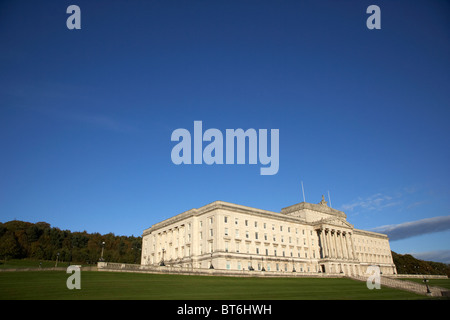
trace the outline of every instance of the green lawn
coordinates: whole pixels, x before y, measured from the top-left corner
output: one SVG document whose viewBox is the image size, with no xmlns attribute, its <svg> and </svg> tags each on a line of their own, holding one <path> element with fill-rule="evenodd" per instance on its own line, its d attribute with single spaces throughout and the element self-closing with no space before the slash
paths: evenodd
<svg viewBox="0 0 450 320">
<path fill-rule="evenodd" d="M 6 269 L 37 268 L 41 267 L 42 268 L 51 268 L 55 267 L 56 263 L 56 261 L 39 260 L 31 259 L 13 259 L 9 260 L 1 260 L 0 263 L 0 269 Z M 66 268 L 71 264 L 68 262 L 60 261 L 57 263 L 57 267 L 62 267 Z M 74 264 L 78 264 L 76 263 L 71 263 Z"/>
<path fill-rule="evenodd" d="M 435 286 L 448 289 L 450 290 L 450 279 L 429 279 L 428 285 L 431 286 Z M 424 284 L 423 279 L 404 279 L 402 280 L 413 281 L 422 284 Z"/>
<path fill-rule="evenodd" d="M 384 299 L 426 299 L 426 296 L 418 295 L 409 292 L 391 289 L 384 287 L 380 290 L 368 290 L 365 283 L 343 278 L 330 279 L 324 278 L 247 278 L 149 274 L 85 271 L 81 271 L 81 290 L 69 290 L 66 286 L 66 280 L 70 275 L 60 271 L 32 271 L 28 272 L 0 272 L 0 299 L 103 299 L 124 299 L 207 300 L 256 300 L 327 299 L 363 300 Z"/>
</svg>

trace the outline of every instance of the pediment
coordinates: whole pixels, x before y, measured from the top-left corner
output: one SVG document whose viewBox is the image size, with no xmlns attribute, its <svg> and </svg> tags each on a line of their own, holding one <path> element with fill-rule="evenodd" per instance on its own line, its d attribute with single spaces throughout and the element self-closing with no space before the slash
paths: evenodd
<svg viewBox="0 0 450 320">
<path fill-rule="evenodd" d="M 328 218 L 322 219 L 316 222 L 315 225 L 329 225 L 333 226 L 342 227 L 353 229 L 354 226 L 346 221 L 345 220 L 334 217 L 332 217 Z"/>
</svg>

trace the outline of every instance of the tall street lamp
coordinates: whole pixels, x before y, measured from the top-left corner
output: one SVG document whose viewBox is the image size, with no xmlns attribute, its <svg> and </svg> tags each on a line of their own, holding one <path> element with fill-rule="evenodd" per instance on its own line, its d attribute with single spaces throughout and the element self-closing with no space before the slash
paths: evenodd
<svg viewBox="0 0 450 320">
<path fill-rule="evenodd" d="M 56 259 L 55 268 L 57 267 L 59 255 L 60 254 L 58 251 Z"/>
<path fill-rule="evenodd" d="M 101 256 L 99 260 L 99 261 L 103 262 L 104 260 L 103 256 L 105 243 L 103 240 L 102 245 L 102 247 Z"/>
</svg>

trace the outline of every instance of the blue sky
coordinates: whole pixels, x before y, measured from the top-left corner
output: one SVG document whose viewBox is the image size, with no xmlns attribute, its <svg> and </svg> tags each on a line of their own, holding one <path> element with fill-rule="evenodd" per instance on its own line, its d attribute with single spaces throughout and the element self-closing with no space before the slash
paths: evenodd
<svg viewBox="0 0 450 320">
<path fill-rule="evenodd" d="M 181 212 L 219 200 L 275 211 L 302 201 L 301 180 L 304 184 L 306 201 L 316 203 L 330 192 L 332 207 L 345 212 L 350 223 L 361 229 L 384 231 L 391 235 L 391 248 L 398 253 L 410 253 L 433 260 L 450 262 L 450 177 L 449 173 L 450 41 L 450 3 L 443 1 L 194 1 L 1 1 L 0 3 L 0 222 L 16 219 L 33 222 L 44 221 L 62 229 L 138 236 L 153 224 Z M 178 128 L 192 129 L 195 120 L 202 120 L 204 129 L 280 129 L 279 172 L 272 176 L 259 175 L 260 165 L 174 165 L 171 160 L 171 133 Z M 381 30 L 368 30 L 366 8 L 375 3 L 381 8 Z M 81 10 L 81 30 L 67 30 L 67 6 L 77 4 Z"/>
</svg>

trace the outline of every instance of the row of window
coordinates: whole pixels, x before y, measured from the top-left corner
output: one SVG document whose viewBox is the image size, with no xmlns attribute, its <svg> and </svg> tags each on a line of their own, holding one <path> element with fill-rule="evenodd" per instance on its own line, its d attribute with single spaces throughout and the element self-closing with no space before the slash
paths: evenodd
<svg viewBox="0 0 450 320">
<path fill-rule="evenodd" d="M 254 239 L 257 240 L 261 240 L 259 232 L 254 232 Z M 235 233 L 234 234 L 235 238 L 240 238 L 240 234 L 239 229 L 235 229 Z M 263 233 L 263 240 L 265 241 L 269 241 L 269 237 L 267 233 Z M 228 228 L 224 228 L 224 236 L 230 236 L 230 234 Z M 250 239 L 250 233 L 247 229 L 245 232 L 245 239 Z M 273 234 L 271 238 L 272 241 L 275 242 L 277 241 L 277 235 Z M 280 235 L 280 240 L 283 244 L 285 240 L 284 235 Z M 290 235 L 287 239 L 289 244 L 292 244 L 292 238 Z M 300 246 L 300 238 L 296 238 L 296 244 Z M 306 246 L 307 244 L 306 238 L 303 238 L 303 245 Z M 210 229 L 209 235 L 212 236 L 213 234 L 213 229 Z M 314 246 L 314 240 L 312 237 L 311 241 L 311 245 Z M 202 240 L 202 232 L 200 232 L 199 235 L 200 240 Z"/>
<path fill-rule="evenodd" d="M 295 265 L 288 267 L 287 263 L 264 263 L 259 262 L 255 263 L 256 262 L 247 261 L 247 270 L 253 270 L 255 269 L 259 271 L 265 270 L 266 271 L 281 271 L 290 272 L 294 271 L 305 272 L 311 272 L 311 269 L 309 265 L 305 265 L 301 264 L 297 265 L 298 271 L 295 267 Z M 246 270 L 241 261 L 236 261 L 236 270 Z M 232 269 L 232 261 L 226 261 L 226 267 L 227 271 Z M 314 268 L 314 272 L 317 272 L 317 268 Z"/>
<path fill-rule="evenodd" d="M 187 228 L 187 241 L 190 242 L 191 240 L 191 224 L 190 222 L 186 224 Z M 291 226 L 287 226 L 279 225 L 279 232 L 287 231 L 289 233 L 291 232 Z M 214 217 L 212 216 L 207 218 L 208 223 L 211 225 L 214 223 Z M 199 221 L 200 230 L 200 240 L 202 236 L 203 221 Z M 213 237 L 214 235 L 214 229 L 210 228 L 208 231 L 208 236 Z M 244 219 L 244 225 L 248 227 L 250 224 L 250 220 Z M 239 229 L 235 229 L 235 236 L 239 238 Z M 267 230 L 267 223 L 262 221 L 263 228 Z M 225 216 L 224 219 L 224 223 L 228 223 L 229 217 Z M 239 218 L 235 218 L 235 225 L 239 225 Z M 260 222 L 254 221 L 253 224 L 256 228 Z M 276 230 L 275 224 L 271 224 L 272 231 Z M 229 235 L 228 228 L 225 228 L 225 235 L 227 236 Z M 250 238 L 249 231 L 246 231 L 246 239 Z M 299 228 L 292 228 L 295 229 L 295 234 L 299 234 Z M 306 234 L 305 229 L 301 229 L 302 236 Z M 258 240 L 258 232 L 255 232 L 255 239 Z M 276 241 L 276 235 L 273 235 L 273 241 Z M 281 242 L 284 242 L 284 238 L 281 234 Z M 314 231 L 310 230 L 310 236 L 313 236 L 313 232 Z M 267 234 L 264 235 L 266 242 L 267 240 Z M 290 239 L 289 237 L 289 243 L 292 243 Z M 305 239 L 303 244 L 306 245 Z M 157 234 L 161 236 L 161 232 Z M 183 241 L 184 239 L 184 235 L 182 235 Z M 298 238 L 297 243 L 298 245 Z"/>
<path fill-rule="evenodd" d="M 289 226 L 286 227 L 282 225 L 279 226 L 279 231 L 282 232 L 287 230 L 288 233 L 292 232 L 291 231 L 291 227 Z M 243 224 L 247 227 L 251 225 L 250 224 L 249 220 L 245 219 Z M 259 223 L 262 223 L 255 220 L 253 224 L 255 228 L 258 228 Z M 273 232 L 277 229 L 276 228 L 275 224 L 271 224 L 271 228 Z M 224 217 L 224 223 L 227 224 L 229 219 L 229 217 L 225 216 Z M 262 221 L 263 229 L 267 229 L 267 223 Z M 239 218 L 235 218 L 235 225 L 239 225 Z M 298 228 L 293 228 L 295 229 L 295 233 L 298 234 Z M 305 229 L 302 229 L 302 234 L 305 235 Z M 311 237 L 313 235 L 313 231 L 311 230 L 310 229 L 310 233 Z M 202 224 L 199 225 L 202 226 Z"/>
<path fill-rule="evenodd" d="M 269 252 L 269 248 L 265 248 L 263 252 L 259 247 L 255 247 L 255 251 L 251 253 L 253 253 L 260 254 L 265 254 L 267 257 L 270 254 L 277 257 L 280 252 L 282 257 L 286 257 L 286 250 L 277 251 L 277 249 L 273 248 L 273 251 Z M 239 243 L 235 243 L 235 251 L 233 252 L 240 253 L 240 248 Z M 230 242 L 225 242 L 225 252 L 230 252 L 229 243 Z M 250 247 L 247 243 L 246 248 L 246 253 L 250 255 Z M 308 258 L 308 251 L 304 249 L 304 258 Z M 290 257 L 294 257 L 294 252 L 295 251 L 291 250 L 289 251 Z M 297 250 L 297 257 L 302 258 L 300 250 Z M 314 250 L 312 250 L 312 258 L 316 258 L 316 255 Z"/>
</svg>

